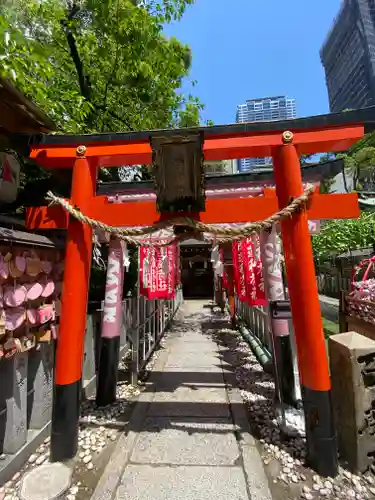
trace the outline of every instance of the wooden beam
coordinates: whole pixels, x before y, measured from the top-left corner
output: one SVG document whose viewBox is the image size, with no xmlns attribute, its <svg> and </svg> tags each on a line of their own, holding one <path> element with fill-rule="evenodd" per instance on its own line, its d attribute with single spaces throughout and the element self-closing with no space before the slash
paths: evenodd
<svg viewBox="0 0 375 500">
<path fill-rule="evenodd" d="M 205 161 L 216 161 L 228 159 L 237 159 L 241 158 L 271 156 L 274 149 L 282 144 L 282 133 L 272 131 L 272 132 L 242 136 L 223 137 L 209 136 L 205 138 L 203 150 Z M 316 130 L 294 132 L 294 143 L 300 155 L 327 152 L 344 151 L 364 136 L 364 125 L 352 125 Z M 116 167 L 124 165 L 152 164 L 152 152 L 148 140 L 137 143 L 91 143 L 87 145 L 86 157 L 91 159 L 92 163 L 100 167 Z M 66 146 L 31 146 L 31 157 L 46 168 L 71 168 L 76 156 L 76 146 L 68 145 Z"/>
<path fill-rule="evenodd" d="M 247 198 L 211 199 L 206 201 L 206 211 L 199 214 L 184 214 L 210 224 L 231 223 L 241 223 L 261 221 L 269 217 L 279 210 L 277 198 L 274 189 L 266 189 L 262 197 Z M 121 204 L 109 203 L 106 197 L 98 196 L 93 199 L 89 211 L 85 215 L 109 225 L 122 227 L 143 226 L 150 226 L 162 217 L 157 211 L 155 202 L 129 202 Z M 330 219 L 339 219 L 358 218 L 360 214 L 358 202 L 358 197 L 356 193 L 344 194 L 324 194 L 314 193 L 308 211 L 309 220 Z M 60 206 L 30 208 L 26 209 L 26 225 L 28 229 L 58 229 L 67 228 L 68 216 Z M 173 218 L 173 214 L 163 214 L 162 218 Z M 183 214 L 174 214 L 178 217 Z"/>
</svg>

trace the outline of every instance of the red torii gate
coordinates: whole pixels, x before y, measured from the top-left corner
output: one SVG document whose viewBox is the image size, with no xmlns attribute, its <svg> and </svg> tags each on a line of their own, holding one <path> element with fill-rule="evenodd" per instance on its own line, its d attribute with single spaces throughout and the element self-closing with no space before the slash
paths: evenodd
<svg viewBox="0 0 375 500">
<path fill-rule="evenodd" d="M 214 160 L 269 156 L 273 157 L 276 191 L 266 190 L 263 198 L 207 199 L 205 212 L 184 214 L 206 223 L 229 223 L 258 221 L 270 216 L 303 192 L 299 155 L 339 151 L 343 151 L 359 140 L 374 123 L 374 107 L 363 110 L 286 121 L 240 124 L 183 130 L 182 133 L 202 133 L 204 138 L 203 150 L 205 160 Z M 360 214 L 356 194 L 344 194 L 322 195 L 315 191 L 309 207 L 282 223 L 281 227 L 290 297 L 298 354 L 300 375 L 305 413 L 309 462 L 319 473 L 334 476 L 337 472 L 337 454 L 330 396 L 330 381 L 308 224 L 308 219 L 356 218 Z M 92 231 L 90 227 L 68 216 L 60 206 L 28 208 L 26 219 L 28 229 L 67 228 L 67 239 L 61 319 L 56 356 L 54 402 L 51 441 L 52 460 L 65 460 L 73 457 L 77 452 L 79 408 L 85 325 L 92 247 Z M 140 226 L 151 225 L 162 218 L 171 218 L 172 214 L 158 214 L 155 202 L 130 202 L 123 204 L 110 204 L 106 196 L 95 196 L 98 168 L 152 163 L 150 140 L 154 134 L 162 132 L 143 132 L 72 136 L 66 135 L 45 135 L 33 137 L 30 143 L 30 156 L 46 168 L 73 168 L 70 204 L 78 207 L 84 215 L 114 226 Z M 163 136 L 175 136 L 178 130 L 162 131 Z"/>
</svg>

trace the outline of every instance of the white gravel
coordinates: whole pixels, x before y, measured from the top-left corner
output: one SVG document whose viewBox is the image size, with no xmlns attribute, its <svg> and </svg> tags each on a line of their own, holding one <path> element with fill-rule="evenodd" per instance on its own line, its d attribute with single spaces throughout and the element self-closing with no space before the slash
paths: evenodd
<svg viewBox="0 0 375 500">
<path fill-rule="evenodd" d="M 119 418 L 127 409 L 134 399 L 141 392 L 142 382 L 137 386 L 133 386 L 124 382 L 119 382 L 117 389 L 117 400 L 114 404 L 98 409 L 95 404 L 95 398 L 90 398 L 82 403 L 78 447 L 78 452 L 76 458 L 77 465 L 89 471 L 95 470 L 95 461 L 110 442 L 118 440 L 118 430 L 109 428 L 109 426 L 120 422 Z M 23 477 L 30 469 L 49 462 L 50 440 L 49 436 L 29 458 L 25 465 L 13 478 L 0 488 L 0 500 L 19 500 L 20 484 Z M 81 486 L 79 482 L 72 486 L 64 500 L 75 500 Z M 156 349 L 147 365 L 145 371 L 151 371 L 160 353 Z M 126 356 L 119 362 L 119 370 L 125 370 L 128 360 Z M 165 344 L 167 337 L 166 333 L 160 343 L 161 348 Z"/>
<path fill-rule="evenodd" d="M 252 424 L 255 424 L 259 432 L 263 458 L 266 468 L 275 460 L 280 466 L 280 473 L 273 478 L 273 482 L 300 488 L 299 495 L 301 499 L 312 500 L 320 498 L 335 499 L 351 499 L 360 500 L 375 499 L 375 477 L 369 474 L 357 477 L 341 467 L 338 478 L 321 478 L 305 466 L 306 444 L 304 437 L 298 436 L 283 440 L 278 425 L 278 419 L 273 405 L 274 383 L 271 375 L 265 373 L 253 354 L 247 343 L 243 341 L 240 334 L 230 329 L 221 329 L 211 333 L 226 343 L 229 349 L 228 360 L 235 368 L 236 379 L 241 390 L 242 397 L 247 406 Z M 117 391 L 118 399 L 114 404 L 104 408 L 96 409 L 94 399 L 83 402 L 82 409 L 77 460 L 80 465 L 90 471 L 95 469 L 95 460 L 109 443 L 117 439 L 117 431 L 110 429 L 107 425 L 118 422 L 120 417 L 139 393 L 141 389 L 125 383 L 119 383 Z M 0 500 L 19 500 L 19 486 L 23 475 L 28 469 L 48 461 L 50 438 L 47 438 L 41 446 L 30 456 L 27 465 L 0 489 Z M 219 317 L 197 313 L 193 323 L 189 322 L 189 330 L 194 326 L 199 327 L 201 321 L 215 320 Z M 75 500 L 81 486 L 79 482 L 71 487 L 65 500 Z M 151 371 L 158 356 L 156 350 L 145 370 Z M 120 361 L 119 369 L 123 369 L 127 363 L 127 358 Z M 181 323 L 175 326 L 183 331 L 188 325 Z M 166 342 L 167 334 L 161 340 L 161 347 Z M 85 423 L 95 424 L 88 428 Z M 296 416 L 296 425 L 301 427 Z"/>
<path fill-rule="evenodd" d="M 255 424 L 260 435 L 260 441 L 263 451 L 263 460 L 266 466 L 273 461 L 278 461 L 280 468 L 280 474 L 274 479 L 274 483 L 281 482 L 287 485 L 300 485 L 300 499 L 311 500 L 319 498 L 338 499 L 352 498 L 358 500 L 375 499 L 375 477 L 369 473 L 360 476 L 354 475 L 340 466 L 339 475 L 335 478 L 323 478 L 317 475 L 305 465 L 306 451 L 306 441 L 303 436 L 299 436 L 283 439 L 278 426 L 278 420 L 273 401 L 275 386 L 272 376 L 264 372 L 248 344 L 244 342 L 240 333 L 229 329 L 222 329 L 213 335 L 225 342 L 230 351 L 230 361 L 235 367 L 235 375 L 240 388 L 242 397 L 247 406 L 252 424 Z M 299 425 L 297 416 L 296 422 L 302 432 L 304 426 Z"/>
</svg>

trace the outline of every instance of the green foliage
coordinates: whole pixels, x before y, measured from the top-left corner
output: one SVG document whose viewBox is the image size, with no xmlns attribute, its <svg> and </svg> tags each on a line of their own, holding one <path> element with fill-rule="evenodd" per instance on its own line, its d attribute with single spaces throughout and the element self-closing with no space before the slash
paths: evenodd
<svg viewBox="0 0 375 500">
<path fill-rule="evenodd" d="M 371 247 L 375 242 L 375 213 L 362 213 L 360 219 L 340 220 L 336 220 L 328 221 L 323 225 L 319 234 L 312 236 L 314 256 L 321 261 L 327 260 L 333 255 L 342 253 L 349 249 L 353 250 L 359 248 Z"/>
<path fill-rule="evenodd" d="M 163 25 L 167 22 L 180 19 L 185 9 L 194 0 L 16 0 L 3 0 L 0 18 L 0 73 L 14 82 L 16 87 L 45 111 L 57 124 L 59 131 L 66 133 L 86 133 L 127 131 L 199 125 L 202 105 L 193 95 L 184 96 L 181 92 L 182 80 L 188 76 L 191 60 L 191 49 L 174 38 L 167 39 L 163 34 Z M 59 179 L 28 161 L 22 165 L 22 184 L 17 203 L 5 207 L 6 211 L 21 210 L 25 201 L 39 206 L 43 201 L 45 192 L 50 189 L 63 195 L 69 194 L 70 172 L 65 172 Z M 118 180 L 118 169 L 100 169 L 100 180 Z M 147 169 L 142 168 L 141 173 L 147 174 Z"/>
<path fill-rule="evenodd" d="M 2 73 L 13 80 L 17 87 L 48 113 L 63 132 L 82 133 L 148 129 L 198 125 L 202 106 L 194 96 L 183 96 L 180 91 L 183 79 L 188 75 L 191 59 L 190 48 L 174 38 L 167 39 L 163 34 L 163 23 L 181 18 L 185 9 L 194 0 L 164 0 L 160 1 L 114 0 L 20 0 L 6 3 L 0 17 L 0 57 L 2 61 Z"/>
</svg>

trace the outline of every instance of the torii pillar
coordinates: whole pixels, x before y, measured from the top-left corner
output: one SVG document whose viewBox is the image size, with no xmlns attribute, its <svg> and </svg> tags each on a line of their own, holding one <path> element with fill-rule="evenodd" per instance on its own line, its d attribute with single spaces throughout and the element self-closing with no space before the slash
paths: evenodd
<svg viewBox="0 0 375 500">
<path fill-rule="evenodd" d="M 64 276 L 64 290 L 61 300 L 61 314 L 58 343 L 58 347 L 56 351 L 53 407 L 51 435 L 51 460 L 56 461 L 63 461 L 71 458 L 76 454 L 78 443 L 79 417 L 80 408 L 82 368 L 84 351 L 84 334 L 86 327 L 88 288 L 91 267 L 92 245 L 92 230 L 90 226 L 72 217 L 68 221 Z M 76 148 L 76 158 L 73 165 L 71 196 L 71 203 L 77 206 L 84 212 L 88 209 L 96 191 L 97 167 L 85 157 L 86 149 L 85 145 Z"/>
<path fill-rule="evenodd" d="M 337 475 L 338 465 L 336 437 L 331 399 L 331 384 L 315 273 L 311 239 L 308 226 L 307 210 L 301 210 L 281 223 L 281 229 L 293 321 L 297 348 L 302 396 L 305 414 L 308 457 L 312 467 L 321 475 L 333 477 Z M 282 134 L 283 144 L 273 150 L 273 159 L 276 190 L 280 208 L 287 206 L 295 198 L 303 194 L 303 188 L 299 156 L 293 142 L 293 133 L 287 131 Z"/>
</svg>

